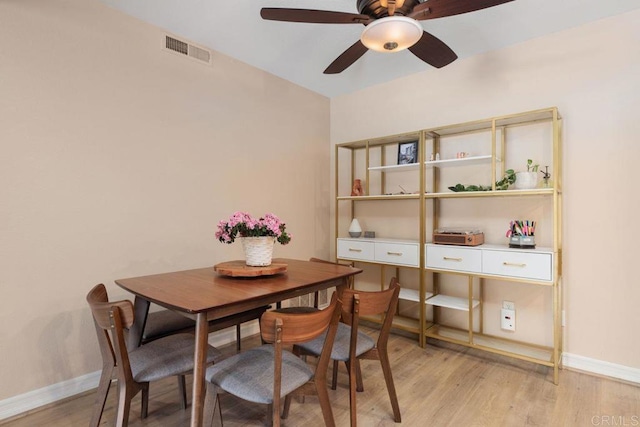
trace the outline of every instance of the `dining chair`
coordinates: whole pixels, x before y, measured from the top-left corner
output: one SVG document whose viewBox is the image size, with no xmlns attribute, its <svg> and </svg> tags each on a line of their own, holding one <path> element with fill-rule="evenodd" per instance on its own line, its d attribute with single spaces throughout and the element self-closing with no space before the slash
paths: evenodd
<svg viewBox="0 0 640 427">
<path fill-rule="evenodd" d="M 90 426 L 99 426 L 112 380 L 117 380 L 118 388 L 118 403 L 116 421 L 116 426 L 127 426 L 131 401 L 138 392 L 142 391 L 141 417 L 146 419 L 148 411 L 149 382 L 172 376 L 179 376 L 179 381 L 182 409 L 186 408 L 186 393 L 184 389 L 184 375 L 193 370 L 194 360 L 194 336 L 189 334 L 177 334 L 162 338 L 128 351 L 125 342 L 124 330 L 132 325 L 134 318 L 133 304 L 128 300 L 110 302 L 104 284 L 98 284 L 90 291 L 86 298 L 92 312 L 103 364 L 93 413 Z M 209 345 L 206 363 L 210 363 L 221 357 L 221 353 Z"/>
<path fill-rule="evenodd" d="M 206 372 L 207 385 L 204 420 L 208 423 L 213 423 L 217 411 L 222 424 L 219 392 L 226 392 L 248 401 L 267 405 L 269 425 L 280 426 L 280 405 L 282 397 L 288 398 L 293 394 L 314 394 L 318 396 L 324 420 L 326 426 L 335 426 L 327 389 L 326 377 L 331 349 L 336 333 L 340 312 L 340 302 L 334 293 L 331 303 L 326 309 L 307 313 L 282 313 L 271 311 L 264 313 L 260 320 L 262 339 L 266 344 L 239 353 L 209 367 Z M 323 345 L 325 349 L 320 355 L 314 371 L 308 364 L 283 347 L 314 339 L 323 335 Z M 290 400 L 287 400 L 283 413 L 283 419 L 288 415 Z"/>
<path fill-rule="evenodd" d="M 356 391 L 364 391 L 360 366 L 360 360 L 379 360 L 381 365 L 393 412 L 395 422 L 401 422 L 401 416 L 388 355 L 387 344 L 398 300 L 400 287 L 395 277 L 390 280 L 390 286 L 385 290 L 374 292 L 368 292 L 352 289 L 345 289 L 341 298 L 343 302 L 341 320 L 339 325 L 330 358 L 335 361 L 333 367 L 332 389 L 336 388 L 338 365 L 340 361 L 345 362 L 349 376 L 350 417 L 352 427 L 357 426 Z M 384 321 L 377 334 L 377 340 L 359 330 L 360 316 L 371 316 L 384 314 Z M 316 356 L 320 355 L 324 350 L 321 338 L 294 346 L 294 353 L 301 356 L 309 355 Z"/>
</svg>

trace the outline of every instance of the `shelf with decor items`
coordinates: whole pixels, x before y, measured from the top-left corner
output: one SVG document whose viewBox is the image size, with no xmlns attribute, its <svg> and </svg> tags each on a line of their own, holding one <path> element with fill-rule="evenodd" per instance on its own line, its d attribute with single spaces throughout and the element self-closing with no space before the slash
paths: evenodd
<svg viewBox="0 0 640 427">
<path fill-rule="evenodd" d="M 357 262 L 366 272 L 356 279 L 355 288 L 366 290 L 385 289 L 392 274 L 398 277 L 401 287 L 399 310 L 394 326 L 417 334 L 419 345 L 425 346 L 428 339 L 443 340 L 529 361 L 553 368 L 554 381 L 557 385 L 562 351 L 561 307 L 561 204 L 562 200 L 561 121 L 557 108 L 545 109 L 426 129 L 410 133 L 339 144 L 335 148 L 335 251 L 336 259 Z M 432 236 L 435 230 L 457 227 L 473 228 L 484 232 L 484 244 L 477 246 L 458 246 L 433 243 Z M 540 225 L 535 237 L 538 246 L 529 249 L 511 248 L 504 232 L 514 219 L 534 220 Z M 503 299 L 514 300 L 518 308 L 518 332 L 505 332 L 499 328 L 500 310 L 496 308 Z M 515 188 L 514 177 L 533 163 L 538 164 L 547 172 L 534 188 Z M 364 231 L 375 231 L 375 237 L 350 237 L 347 231 L 352 218 L 358 218 Z M 352 193 L 352 185 L 357 178 L 362 182 L 362 192 Z M 529 297 L 538 304 L 529 304 Z"/>
<path fill-rule="evenodd" d="M 414 333 L 418 337 L 424 337 L 420 311 L 415 308 L 425 301 L 423 275 L 424 242 L 420 240 L 425 228 L 420 222 L 424 209 L 423 196 L 424 190 L 420 185 L 424 171 L 421 165 L 423 135 L 421 131 L 336 145 L 335 154 L 336 166 L 335 193 L 335 227 L 336 233 L 335 248 L 337 260 L 354 262 L 371 274 L 355 282 L 354 287 L 364 290 L 379 290 L 387 287 L 392 276 L 398 277 L 401 285 L 397 314 L 394 318 L 394 328 Z M 349 236 L 348 229 L 353 218 L 359 219 L 364 231 L 375 230 L 375 237 L 367 238 L 362 236 L 355 238 Z M 406 226 L 407 221 L 400 220 L 397 225 L 405 224 L 400 231 L 387 220 L 395 221 L 398 216 L 407 218 L 413 224 Z M 362 193 L 353 195 L 353 184 L 357 178 L 362 182 Z M 414 157 L 402 164 L 401 154 L 409 154 Z M 408 153 L 400 153 L 400 144 L 411 149 Z M 382 322 L 382 318 L 370 318 L 374 322 Z"/>
<path fill-rule="evenodd" d="M 425 250 L 424 269 L 431 278 L 429 290 L 435 295 L 425 302 L 433 307 L 432 325 L 424 330 L 426 338 L 446 341 L 528 361 L 553 368 L 553 382 L 558 383 L 562 353 L 561 300 L 561 120 L 556 107 L 465 124 L 425 130 L 425 147 L 449 162 L 428 164 L 423 198 L 432 227 L 424 236 Z M 432 243 L 431 236 L 434 231 L 461 226 L 484 232 L 484 244 L 476 246 L 457 246 Z M 510 221 L 516 219 L 534 220 L 540 225 L 535 234 L 535 247 L 511 248 L 507 237 Z M 541 180 L 532 188 L 522 188 L 507 179 L 535 162 L 546 166 L 551 179 Z M 510 332 L 500 328 L 501 301 L 515 300 L 518 330 Z M 478 159 L 471 164 L 455 157 L 461 151 L 468 157 L 483 157 L 484 165 Z"/>
</svg>

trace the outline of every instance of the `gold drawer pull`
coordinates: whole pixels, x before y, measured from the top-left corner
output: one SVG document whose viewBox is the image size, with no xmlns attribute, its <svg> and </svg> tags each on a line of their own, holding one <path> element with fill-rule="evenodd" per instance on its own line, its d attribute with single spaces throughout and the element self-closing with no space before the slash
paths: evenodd
<svg viewBox="0 0 640 427">
<path fill-rule="evenodd" d="M 402 253 L 400 252 L 391 252 L 387 251 L 387 255 L 403 256 L 402 255 Z"/>
<path fill-rule="evenodd" d="M 455 261 L 460 262 L 464 260 L 461 258 L 459 258 L 447 257 L 446 256 L 442 258 L 447 261 Z"/>
<path fill-rule="evenodd" d="M 526 264 L 524 263 L 517 263 L 503 262 L 503 265 L 506 266 L 522 267 L 526 267 Z"/>
<path fill-rule="evenodd" d="M 352 252 L 362 252 L 362 249 L 350 248 L 349 247 L 349 251 Z"/>
</svg>

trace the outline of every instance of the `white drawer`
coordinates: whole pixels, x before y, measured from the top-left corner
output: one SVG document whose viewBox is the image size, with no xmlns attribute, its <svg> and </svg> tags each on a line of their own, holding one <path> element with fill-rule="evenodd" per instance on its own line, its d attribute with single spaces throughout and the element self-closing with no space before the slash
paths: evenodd
<svg viewBox="0 0 640 427">
<path fill-rule="evenodd" d="M 374 261 L 374 242 L 370 241 L 360 241 L 353 239 L 338 239 L 337 251 L 338 253 L 338 258 L 359 260 L 370 261 Z"/>
<path fill-rule="evenodd" d="M 428 268 L 480 273 L 482 266 L 482 253 L 480 249 L 458 247 L 443 245 L 436 245 L 428 244 L 426 247 L 426 258 L 425 263 Z"/>
<path fill-rule="evenodd" d="M 497 275 L 549 281 L 552 280 L 552 274 L 553 266 L 551 253 L 537 253 L 514 251 L 498 251 L 488 250 L 483 252 L 482 264 L 483 272 L 487 274 L 495 274 Z"/>
<path fill-rule="evenodd" d="M 419 245 L 416 243 L 401 243 L 375 242 L 375 261 L 384 263 L 404 265 L 418 267 L 419 265 Z"/>
</svg>

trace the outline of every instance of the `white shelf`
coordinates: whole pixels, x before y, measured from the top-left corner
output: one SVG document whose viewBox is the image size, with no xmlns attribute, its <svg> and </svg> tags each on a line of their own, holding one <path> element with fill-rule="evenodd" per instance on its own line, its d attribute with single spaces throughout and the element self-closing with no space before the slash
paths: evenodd
<svg viewBox="0 0 640 427">
<path fill-rule="evenodd" d="M 425 161 L 425 166 L 429 167 L 432 166 L 444 167 L 451 166 L 466 166 L 476 164 L 482 164 L 486 163 L 491 162 L 493 156 L 489 155 L 484 155 L 480 156 L 475 156 L 460 158 L 446 159 L 430 161 Z M 500 158 L 496 158 L 496 162 L 500 162 Z"/>
<path fill-rule="evenodd" d="M 474 156 L 462 158 L 447 159 L 430 161 L 425 161 L 424 164 L 428 167 L 436 166 L 440 167 L 453 166 L 465 166 L 477 164 L 483 164 L 491 162 L 493 156 L 489 155 L 483 155 L 481 156 Z M 419 163 L 412 163 L 410 164 L 374 166 L 368 168 L 369 171 L 396 172 L 415 170 L 419 170 Z M 497 163 L 501 161 L 499 158 L 496 158 Z"/>
<path fill-rule="evenodd" d="M 415 199 L 420 199 L 420 193 L 412 193 L 410 194 L 392 194 L 380 195 L 358 196 L 338 196 L 337 199 L 339 201 L 359 201 L 382 200 L 392 200 Z"/>
<path fill-rule="evenodd" d="M 391 165 L 381 166 L 377 166 L 369 167 L 368 170 L 371 171 L 394 172 L 417 170 L 419 169 L 419 163 L 411 163 L 409 164 Z"/>
<path fill-rule="evenodd" d="M 407 244 L 418 245 L 420 240 L 412 239 L 383 238 L 381 237 L 372 238 L 360 237 L 356 238 L 350 237 L 340 237 L 337 239 L 342 241 L 359 242 L 369 242 L 388 243 Z"/>
<path fill-rule="evenodd" d="M 454 297 L 446 295 L 440 294 L 426 300 L 426 304 L 442 307 L 465 311 L 469 311 L 469 306 L 467 298 Z M 474 308 L 479 305 L 479 300 L 472 300 L 472 307 Z"/>
<path fill-rule="evenodd" d="M 514 190 L 479 191 L 468 191 L 454 192 L 450 190 L 446 192 L 428 193 L 425 194 L 425 198 L 429 199 L 438 198 L 461 198 L 484 197 L 494 197 L 534 196 L 549 196 L 554 194 L 554 188 L 536 188 L 538 189 Z"/>
<path fill-rule="evenodd" d="M 549 347 L 539 346 L 510 340 L 503 338 L 486 335 L 474 332 L 473 335 L 473 344 L 470 344 L 468 331 L 448 327 L 441 325 L 436 325 L 425 333 L 429 337 L 478 348 L 498 354 L 506 354 L 520 359 L 537 362 L 547 366 L 553 367 L 553 349 Z"/>
<path fill-rule="evenodd" d="M 404 300 L 416 302 L 420 301 L 419 291 L 414 289 L 401 288 L 400 291 L 399 295 L 399 299 Z M 433 294 L 429 292 L 425 292 L 425 299 L 430 298 L 434 295 Z"/>
</svg>

